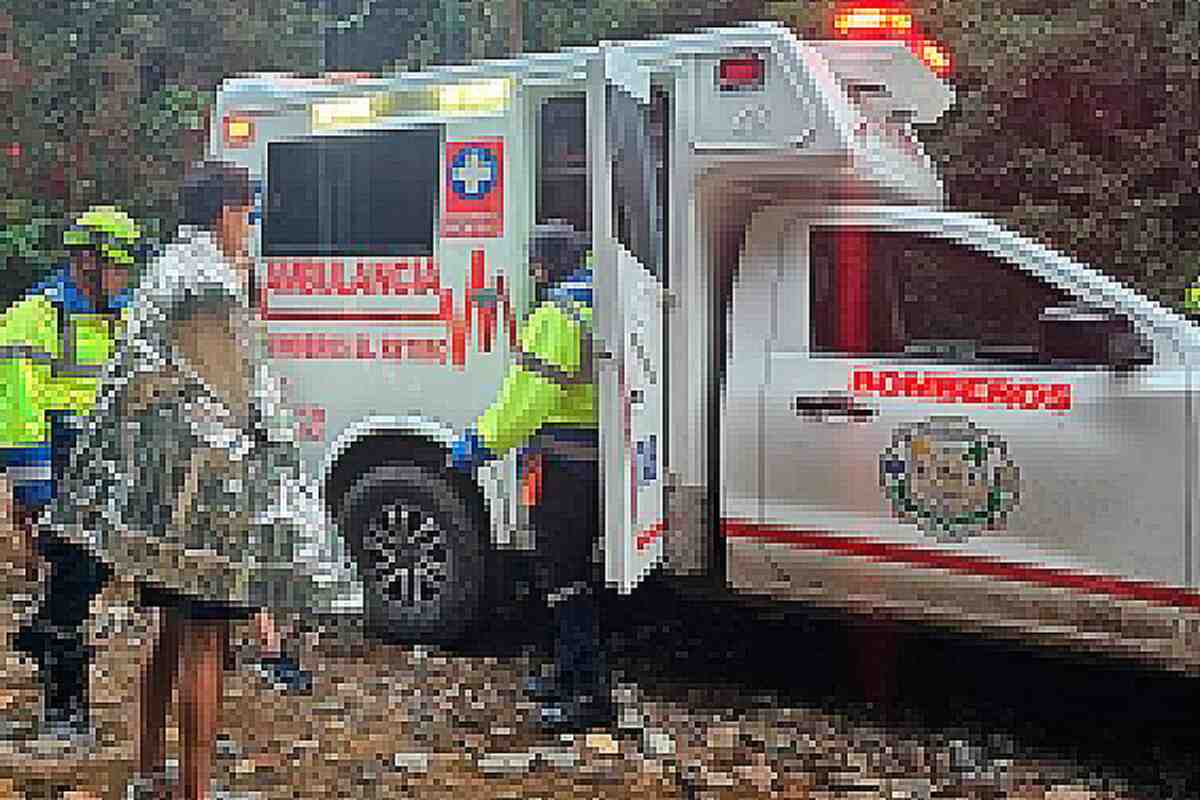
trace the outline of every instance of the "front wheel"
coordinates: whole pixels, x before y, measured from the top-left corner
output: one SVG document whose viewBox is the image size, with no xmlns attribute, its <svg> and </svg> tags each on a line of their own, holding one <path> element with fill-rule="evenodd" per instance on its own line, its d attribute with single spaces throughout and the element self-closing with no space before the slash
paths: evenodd
<svg viewBox="0 0 1200 800">
<path fill-rule="evenodd" d="M 392 640 L 427 643 L 447 643 L 460 638 L 479 617 L 485 577 L 485 552 L 482 526 L 468 504 L 445 475 L 425 467 L 406 462 L 377 466 L 358 477 L 349 489 L 338 520 L 363 577 L 367 627 Z"/>
</svg>

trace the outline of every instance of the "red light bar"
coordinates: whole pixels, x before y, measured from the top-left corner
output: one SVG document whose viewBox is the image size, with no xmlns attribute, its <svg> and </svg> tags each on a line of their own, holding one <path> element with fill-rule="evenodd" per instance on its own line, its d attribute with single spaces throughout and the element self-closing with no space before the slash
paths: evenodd
<svg viewBox="0 0 1200 800">
<path fill-rule="evenodd" d="M 833 26 L 836 35 L 840 38 L 854 40 L 904 41 L 916 56 L 938 77 L 947 77 L 951 68 L 951 59 L 946 49 L 931 39 L 924 36 L 915 23 L 911 10 L 901 3 L 888 0 L 875 0 L 859 5 L 850 5 L 839 9 L 834 13 Z"/>
<path fill-rule="evenodd" d="M 911 35 L 914 27 L 912 12 L 898 6 L 881 6 L 876 5 L 868 7 L 855 7 L 843 10 L 834 15 L 834 30 L 841 36 L 858 39 L 865 38 L 905 38 Z"/>
<path fill-rule="evenodd" d="M 757 89 L 763 87 L 765 74 L 765 65 L 762 59 L 756 56 L 729 58 L 720 60 L 718 68 L 718 82 L 721 90 L 738 90 Z"/>
</svg>

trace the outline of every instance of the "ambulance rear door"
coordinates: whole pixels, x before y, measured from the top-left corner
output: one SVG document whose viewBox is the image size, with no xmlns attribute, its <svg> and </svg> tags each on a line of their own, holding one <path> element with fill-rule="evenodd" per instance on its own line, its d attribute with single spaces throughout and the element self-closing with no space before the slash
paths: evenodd
<svg viewBox="0 0 1200 800">
<path fill-rule="evenodd" d="M 607 582 L 624 593 L 632 590 L 661 559 L 665 519 L 664 476 L 666 429 L 663 362 L 664 344 L 664 198 L 657 197 L 662 138 L 654 135 L 669 100 L 665 87 L 651 86 L 650 73 L 631 53 L 603 46 L 589 73 L 588 102 L 589 135 L 593 149 L 593 215 L 597 385 L 600 420 L 602 517 Z"/>
</svg>

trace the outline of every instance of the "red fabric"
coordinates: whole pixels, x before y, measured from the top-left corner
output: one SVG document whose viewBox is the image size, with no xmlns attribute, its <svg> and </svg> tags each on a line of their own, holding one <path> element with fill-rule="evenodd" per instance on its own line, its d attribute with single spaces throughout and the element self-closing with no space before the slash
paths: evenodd
<svg viewBox="0 0 1200 800">
<path fill-rule="evenodd" d="M 542 459 L 540 455 L 532 454 L 526 458 L 521 490 L 521 504 L 529 509 L 540 505 L 542 491 Z"/>
</svg>

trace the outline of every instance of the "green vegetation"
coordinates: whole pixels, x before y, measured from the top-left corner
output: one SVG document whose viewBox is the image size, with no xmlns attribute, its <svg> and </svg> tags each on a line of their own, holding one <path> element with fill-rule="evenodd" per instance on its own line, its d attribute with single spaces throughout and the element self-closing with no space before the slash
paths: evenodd
<svg viewBox="0 0 1200 800">
<path fill-rule="evenodd" d="M 253 70 L 317 71 L 322 64 L 339 69 L 416 68 L 439 61 L 504 56 L 513 24 L 508 0 L 339 0 L 316 5 L 297 0 L 265 0 L 235 5 L 213 0 L 59 0 L 49 3 L 12 0 L 9 26 L 0 30 L 0 104 L 12 109 L 0 123 L 0 260 L 0 302 L 12 297 L 59 255 L 54 247 L 64 216 L 93 202 L 119 202 L 144 223 L 152 238 L 169 235 L 174 227 L 173 191 L 187 164 L 204 156 L 209 105 L 222 76 Z M 1181 307 L 1184 287 L 1200 274 L 1200 55 L 1200 4 L 1186 0 L 912 0 L 918 20 L 953 54 L 957 107 L 936 127 L 921 133 L 944 173 L 951 204 L 1000 215 L 1019 228 L 1108 271 L 1167 304 Z M 736 0 L 522 0 L 524 50 L 544 50 L 759 18 L 784 20 L 805 37 L 826 36 L 832 2 Z M 447 25 L 462 33 L 448 53 Z"/>
</svg>

